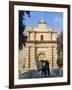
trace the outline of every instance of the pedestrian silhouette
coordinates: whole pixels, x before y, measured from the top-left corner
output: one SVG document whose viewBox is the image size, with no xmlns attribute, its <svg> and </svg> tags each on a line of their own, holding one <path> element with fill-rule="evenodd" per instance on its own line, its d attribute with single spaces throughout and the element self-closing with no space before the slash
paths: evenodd
<svg viewBox="0 0 72 90">
<path fill-rule="evenodd" d="M 46 65 L 45 61 L 43 61 L 42 68 L 42 72 L 46 78 Z"/>
<path fill-rule="evenodd" d="M 41 73 L 41 76 L 42 74 L 45 78 L 47 75 L 50 76 L 50 70 L 49 65 L 49 61 L 45 60 L 40 60 L 38 63 L 38 71 L 42 72 Z"/>
<path fill-rule="evenodd" d="M 49 65 L 49 61 L 46 60 L 45 63 L 46 73 L 47 71 L 48 76 L 50 76 L 50 70 Z"/>
</svg>

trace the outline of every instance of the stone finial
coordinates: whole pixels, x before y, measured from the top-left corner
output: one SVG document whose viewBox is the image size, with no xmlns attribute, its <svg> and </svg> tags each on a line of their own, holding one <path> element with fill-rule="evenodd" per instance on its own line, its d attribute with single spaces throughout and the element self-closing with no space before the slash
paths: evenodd
<svg viewBox="0 0 72 90">
<path fill-rule="evenodd" d="M 52 31 L 55 31 L 55 27 L 51 27 Z"/>
<path fill-rule="evenodd" d="M 27 29 L 30 31 L 34 30 L 33 29 L 33 27 L 31 26 Z"/>
<path fill-rule="evenodd" d="M 52 27 L 48 29 L 50 30 L 49 31 L 53 32 L 57 31 L 55 29 L 55 27 Z"/>
<path fill-rule="evenodd" d="M 40 20 L 39 24 L 45 24 L 47 23 L 43 20 Z"/>
</svg>

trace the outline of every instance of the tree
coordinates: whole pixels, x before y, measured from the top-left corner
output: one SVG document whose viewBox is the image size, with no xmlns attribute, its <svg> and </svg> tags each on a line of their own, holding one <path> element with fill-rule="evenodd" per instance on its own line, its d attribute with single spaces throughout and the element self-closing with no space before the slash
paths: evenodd
<svg viewBox="0 0 72 90">
<path fill-rule="evenodd" d="M 57 50 L 58 56 L 57 64 L 60 69 L 63 65 L 63 32 L 61 32 L 58 36 L 57 40 L 58 44 Z"/>
<path fill-rule="evenodd" d="M 29 15 L 27 16 L 30 17 L 30 12 L 28 11 L 19 11 L 19 49 L 22 49 L 24 44 L 24 47 L 27 40 L 27 36 L 23 34 L 23 33 L 25 29 L 25 23 L 22 22 L 25 20 L 25 14 Z"/>
</svg>

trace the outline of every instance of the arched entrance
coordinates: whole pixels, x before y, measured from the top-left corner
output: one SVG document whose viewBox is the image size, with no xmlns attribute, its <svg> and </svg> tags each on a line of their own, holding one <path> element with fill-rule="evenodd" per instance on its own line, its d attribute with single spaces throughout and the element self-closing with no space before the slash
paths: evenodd
<svg viewBox="0 0 72 90">
<path fill-rule="evenodd" d="M 38 70 L 42 68 L 42 63 L 46 60 L 46 56 L 45 53 L 39 53 L 37 56 L 37 68 Z"/>
<path fill-rule="evenodd" d="M 40 60 L 45 60 L 46 56 L 45 53 L 39 53 L 37 57 L 37 58 L 40 62 Z"/>
<path fill-rule="evenodd" d="M 50 73 L 49 62 L 46 57 L 46 54 L 44 53 L 39 53 L 37 57 L 37 69 L 40 73 L 40 74 L 45 76 L 46 78 L 47 75 L 50 76 Z"/>
</svg>

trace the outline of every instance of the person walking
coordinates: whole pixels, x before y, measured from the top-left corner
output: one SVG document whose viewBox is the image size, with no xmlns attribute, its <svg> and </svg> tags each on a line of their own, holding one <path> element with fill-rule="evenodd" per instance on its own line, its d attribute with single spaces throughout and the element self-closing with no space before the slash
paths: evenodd
<svg viewBox="0 0 72 90">
<path fill-rule="evenodd" d="M 43 71 L 45 78 L 46 76 L 46 62 L 44 60 L 42 66 L 42 71 Z"/>
<path fill-rule="evenodd" d="M 46 60 L 45 63 L 45 67 L 48 74 L 48 76 L 50 76 L 50 72 L 49 61 Z"/>
</svg>

